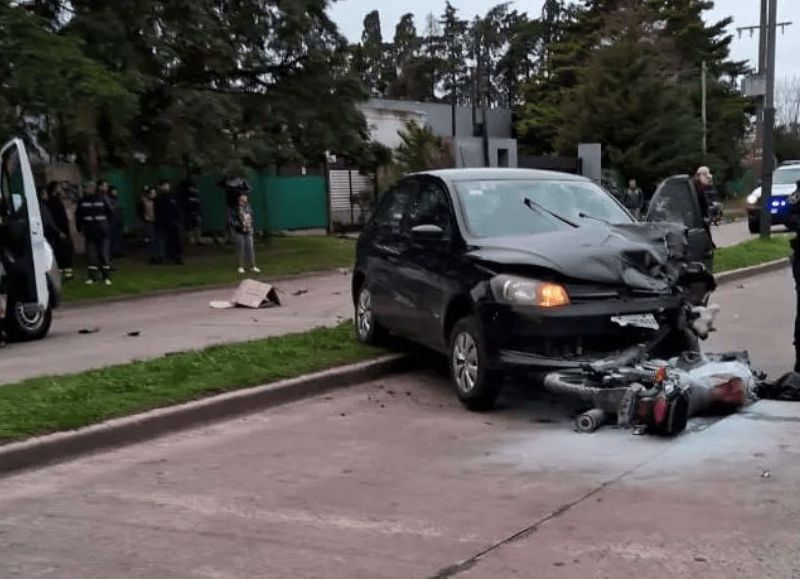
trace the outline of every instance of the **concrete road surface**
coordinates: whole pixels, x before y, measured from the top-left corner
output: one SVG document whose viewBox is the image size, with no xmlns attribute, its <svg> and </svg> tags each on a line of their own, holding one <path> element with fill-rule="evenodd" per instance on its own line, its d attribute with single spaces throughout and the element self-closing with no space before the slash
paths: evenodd
<svg viewBox="0 0 800 579">
<path fill-rule="evenodd" d="M 246 309 L 214 310 L 209 307 L 209 301 L 230 299 L 233 289 L 200 291 L 176 296 L 150 297 L 127 301 L 65 308 L 56 312 L 52 333 L 41 342 L 10 345 L 0 356 L 0 383 L 7 383 L 42 374 L 70 373 L 129 361 L 158 357 L 166 353 L 200 348 L 219 343 L 243 341 L 308 330 L 321 325 L 333 325 L 353 315 L 350 297 L 350 276 L 336 273 L 277 283 L 283 305 L 279 308 L 252 310 Z M 98 328 L 97 333 L 81 335 L 80 330 Z M 139 331 L 140 335 L 133 338 L 127 334 Z M 293 296 L 298 291 L 308 291 L 302 295 Z"/>
<path fill-rule="evenodd" d="M 749 233 L 748 227 L 746 221 L 738 221 L 736 222 L 724 224 L 718 227 L 712 227 L 712 236 L 715 242 L 718 247 L 726 247 L 738 244 L 758 236 Z M 775 233 L 787 233 L 786 227 L 782 226 L 776 226 L 771 230 Z"/>
<path fill-rule="evenodd" d="M 800 500 L 796 497 L 800 470 L 800 404 L 763 402 L 724 420 L 694 420 L 686 434 L 670 441 L 607 428 L 588 436 L 573 432 L 570 409 L 517 383 L 508 389 L 497 412 L 482 415 L 465 412 L 455 401 L 439 368 L 365 385 L 123 449 L 0 480 L 0 577 L 105 579 L 109 577 L 172 578 L 471 578 L 700 577 L 705 578 L 800 577 Z M 720 301 L 726 306 L 747 305 L 750 312 L 728 312 L 714 346 L 751 347 L 757 360 L 777 369 L 784 366 L 791 316 L 779 309 L 787 300 L 787 275 L 781 272 L 720 293 Z"/>
</svg>

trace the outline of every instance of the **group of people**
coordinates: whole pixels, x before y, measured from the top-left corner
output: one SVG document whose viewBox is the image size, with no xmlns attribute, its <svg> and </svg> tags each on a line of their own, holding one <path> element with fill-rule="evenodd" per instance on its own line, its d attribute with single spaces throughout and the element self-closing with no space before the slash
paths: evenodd
<svg viewBox="0 0 800 579">
<path fill-rule="evenodd" d="M 137 204 L 137 215 L 142 225 L 151 264 L 184 264 L 183 235 L 193 244 L 202 244 L 202 208 L 198 187 L 190 180 L 183 181 L 174 192 L 169 180 L 162 180 L 156 187 L 146 186 Z M 83 185 L 83 195 L 76 200 L 74 217 L 75 229 L 84 237 L 88 266 L 87 285 L 99 284 L 112 285 L 112 259 L 124 254 L 124 217 L 117 189 L 105 181 L 86 181 Z M 71 196 L 64 184 L 52 181 L 40 193 L 40 209 L 46 237 L 53 250 L 65 282 L 74 277 L 74 257 L 75 249 L 71 232 L 68 200 Z M 254 241 L 255 224 L 253 211 L 249 201 L 250 188 L 246 180 L 238 179 L 220 184 L 226 192 L 228 233 L 237 248 L 239 274 L 244 274 L 248 269 L 255 273 L 261 273 L 255 262 Z"/>
<path fill-rule="evenodd" d="M 122 255 L 124 246 L 124 218 L 117 189 L 105 181 L 86 181 L 84 185 L 84 195 L 78 200 L 75 215 L 75 227 L 86 239 L 86 249 L 89 265 L 86 283 L 93 284 L 101 281 L 107 285 L 111 285 L 111 259 Z M 54 251 L 55 257 L 66 281 L 73 279 L 74 246 L 71 232 L 69 215 L 65 201 L 68 197 L 68 192 L 62 183 L 51 181 L 40 194 L 40 210 L 46 238 Z"/>
</svg>

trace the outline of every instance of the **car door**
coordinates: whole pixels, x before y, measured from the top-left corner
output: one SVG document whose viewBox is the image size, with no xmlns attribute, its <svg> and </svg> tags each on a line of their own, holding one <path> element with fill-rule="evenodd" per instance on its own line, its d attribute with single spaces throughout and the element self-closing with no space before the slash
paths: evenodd
<svg viewBox="0 0 800 579">
<path fill-rule="evenodd" d="M 713 243 L 708 229 L 704 221 L 698 197 L 690 177 L 686 175 L 669 177 L 658 187 L 651 200 L 646 217 L 646 221 L 679 223 L 686 226 L 688 239 L 688 257 L 690 261 L 704 264 L 709 271 L 713 269 Z"/>
<path fill-rule="evenodd" d="M 416 189 L 416 181 L 405 180 L 393 189 L 385 193 L 370 223 L 367 238 L 366 276 L 370 286 L 374 316 L 389 330 L 400 333 L 406 333 L 409 325 L 406 320 L 410 306 L 405 300 L 406 293 L 398 287 L 399 271 L 403 266 L 403 260 L 407 253 L 409 240 L 407 235 L 406 218 L 409 204 Z"/>
<path fill-rule="evenodd" d="M 409 207 L 407 221 L 410 240 L 400 273 L 401 279 L 400 284 L 411 307 L 408 319 L 414 340 L 433 348 L 441 348 L 444 344 L 442 333 L 443 318 L 449 295 L 453 295 L 453 245 L 456 232 L 455 221 L 449 196 L 442 182 L 432 177 L 421 177 Z"/>
<path fill-rule="evenodd" d="M 47 252 L 43 225 L 33 176 L 25 147 L 21 140 L 15 138 L 0 149 L 0 241 L 3 266 L 8 276 L 8 293 L 24 307 L 46 309 L 49 302 L 47 282 Z"/>
</svg>

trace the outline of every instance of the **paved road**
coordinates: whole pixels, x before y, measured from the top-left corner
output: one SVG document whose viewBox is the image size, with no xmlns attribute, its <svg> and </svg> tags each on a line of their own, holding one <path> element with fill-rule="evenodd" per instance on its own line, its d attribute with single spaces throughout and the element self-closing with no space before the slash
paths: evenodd
<svg viewBox="0 0 800 579">
<path fill-rule="evenodd" d="M 468 414 L 454 400 L 439 369 L 433 369 L 361 386 L 127 448 L 0 480 L 0 577 L 107 578 L 267 578 L 544 577 L 800 577 L 800 505 L 796 490 L 800 467 L 800 404 L 763 402 L 723 421 L 693 421 L 690 432 L 674 440 L 639 437 L 608 428 L 587 436 L 573 432 L 569 409 L 518 385 L 505 395 L 499 411 L 486 415 Z M 713 347 L 751 347 L 756 360 L 777 371 L 786 366 L 791 318 L 779 310 L 791 296 L 785 271 L 720 292 L 719 300 L 727 309 Z M 762 308 L 752 308 L 757 296 L 768 296 Z"/>
<path fill-rule="evenodd" d="M 51 335 L 45 340 L 35 343 L 10 345 L 0 356 L 0 383 L 13 382 L 44 373 L 70 373 L 108 365 L 161 356 L 169 352 L 190 350 L 225 342 L 244 341 L 287 333 L 304 331 L 323 325 L 333 325 L 352 316 L 349 275 L 334 273 L 278 283 L 277 287 L 282 290 L 283 307 L 261 310 L 238 309 L 232 310 L 214 310 L 209 307 L 210 300 L 230 299 L 233 290 L 209 290 L 174 296 L 151 297 L 131 301 L 65 308 L 56 313 Z M 98 333 L 81 335 L 80 330 L 98 328 Z M 142 332 L 138 337 L 129 337 L 129 332 Z M 292 294 L 305 290 L 309 292 L 298 296 Z"/>
</svg>

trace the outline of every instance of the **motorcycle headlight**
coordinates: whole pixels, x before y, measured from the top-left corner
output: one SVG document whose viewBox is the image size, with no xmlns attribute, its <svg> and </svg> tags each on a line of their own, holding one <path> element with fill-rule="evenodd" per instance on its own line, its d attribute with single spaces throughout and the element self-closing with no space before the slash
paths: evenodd
<svg viewBox="0 0 800 579">
<path fill-rule="evenodd" d="M 499 301 L 510 304 L 536 306 L 546 308 L 562 307 L 571 304 L 566 288 L 559 284 L 505 275 L 499 275 L 491 280 L 491 285 L 494 296 Z"/>
</svg>

